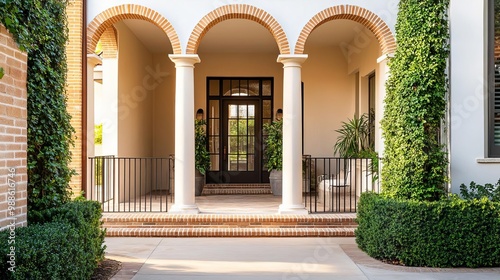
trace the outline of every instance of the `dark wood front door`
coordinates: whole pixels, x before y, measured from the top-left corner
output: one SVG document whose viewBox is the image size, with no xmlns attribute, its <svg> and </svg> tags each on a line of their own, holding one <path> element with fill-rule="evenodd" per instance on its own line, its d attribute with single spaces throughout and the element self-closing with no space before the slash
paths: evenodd
<svg viewBox="0 0 500 280">
<path fill-rule="evenodd" d="M 211 159 L 211 169 L 207 174 L 207 183 L 223 183 L 227 184 L 254 183 L 263 183 L 269 181 L 269 174 L 265 168 L 265 162 L 263 158 L 263 140 L 265 136 L 262 128 L 264 124 L 270 122 L 272 117 L 272 95 L 262 90 L 263 84 L 271 89 L 272 80 L 255 79 L 233 78 L 229 79 L 219 78 L 209 78 L 207 82 L 210 86 L 207 94 L 208 102 L 208 123 L 207 132 L 209 139 L 209 148 Z M 214 89 L 220 87 L 220 94 L 214 95 Z M 267 86 L 266 81 L 269 81 L 269 86 Z"/>
</svg>

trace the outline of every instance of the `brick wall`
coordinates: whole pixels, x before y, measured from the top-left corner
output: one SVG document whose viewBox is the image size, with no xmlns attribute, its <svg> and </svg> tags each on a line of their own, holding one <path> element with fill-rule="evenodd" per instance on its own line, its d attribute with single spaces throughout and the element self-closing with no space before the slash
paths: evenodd
<svg viewBox="0 0 500 280">
<path fill-rule="evenodd" d="M 68 69 L 67 82 L 67 90 L 68 100 L 67 107 L 68 113 L 72 116 L 71 123 L 75 130 L 74 140 L 76 144 L 71 148 L 72 156 L 72 161 L 69 167 L 76 171 L 77 175 L 73 175 L 70 185 L 74 194 L 78 195 L 82 189 L 82 147 L 83 143 L 82 112 L 82 38 L 82 28 L 83 6 L 82 0 L 70 0 L 67 10 L 69 33 L 69 38 L 66 49 Z"/>
<path fill-rule="evenodd" d="M 17 226 L 23 226 L 27 225 L 26 215 L 27 211 L 27 155 L 26 151 L 27 147 L 27 93 L 26 88 L 27 66 L 27 55 L 19 50 L 16 44 L 9 33 L 4 26 L 0 24 L 0 65 L 4 70 L 4 75 L 0 82 L 0 230 L 4 229 L 9 226 L 14 220 Z M 9 210 L 9 204 L 13 207 Z"/>
</svg>

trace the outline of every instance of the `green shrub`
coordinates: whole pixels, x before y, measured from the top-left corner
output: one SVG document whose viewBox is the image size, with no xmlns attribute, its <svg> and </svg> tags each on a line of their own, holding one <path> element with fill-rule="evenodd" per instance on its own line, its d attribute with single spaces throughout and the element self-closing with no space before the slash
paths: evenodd
<svg viewBox="0 0 500 280">
<path fill-rule="evenodd" d="M 8 260 L 9 246 L 1 246 L 1 252 L 2 260 L 0 266 L 3 279 L 89 279 L 92 274 L 90 267 L 84 264 L 85 256 L 89 253 L 85 252 L 84 241 L 76 228 L 67 223 L 52 222 L 54 223 L 37 224 L 16 229 L 15 248 L 15 272 L 7 271 L 10 266 Z M 1 232 L 0 235 L 1 240 L 7 240 L 8 232 Z"/>
<path fill-rule="evenodd" d="M 89 279 L 98 264 L 104 257 L 105 246 L 103 245 L 105 233 L 101 227 L 101 209 L 99 203 L 92 201 L 75 201 L 66 203 L 62 206 L 34 213 L 32 223 L 27 227 L 16 229 L 15 245 L 16 249 L 16 274 L 5 274 L 10 265 L 3 258 L 0 267 L 4 273 L 0 279 Z M 0 248 L 3 257 L 10 251 L 10 244 L 4 242 Z M 9 231 L 0 232 L 0 240 L 7 240 Z"/>
<path fill-rule="evenodd" d="M 282 170 L 283 158 L 283 119 L 273 121 L 272 123 L 266 123 L 263 127 L 267 135 L 265 139 L 265 148 L 264 153 L 266 164 L 268 171 L 275 170 Z"/>
<path fill-rule="evenodd" d="M 480 199 L 485 197 L 492 201 L 496 202 L 500 202 L 500 178 L 495 185 L 491 184 L 479 185 L 472 181 L 468 188 L 464 183 L 460 187 L 460 194 L 462 198 L 470 200 L 471 199 Z"/>
<path fill-rule="evenodd" d="M 377 259 L 398 263 L 409 266 L 456 267 L 483 267 L 500 266 L 500 205 L 485 198 L 481 199 L 465 200 L 453 196 L 448 199 L 432 202 L 388 198 L 374 193 L 365 193 L 360 197 L 357 216 L 358 227 L 355 232 L 357 245 L 369 255 Z"/>
</svg>

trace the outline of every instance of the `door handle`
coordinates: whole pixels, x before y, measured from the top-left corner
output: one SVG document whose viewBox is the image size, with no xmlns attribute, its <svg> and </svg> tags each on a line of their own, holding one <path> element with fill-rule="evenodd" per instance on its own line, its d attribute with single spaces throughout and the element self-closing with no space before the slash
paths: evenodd
<svg viewBox="0 0 500 280">
<path fill-rule="evenodd" d="M 224 156 L 224 160 L 228 159 L 227 158 L 227 146 L 224 146 L 223 150 Z"/>
</svg>

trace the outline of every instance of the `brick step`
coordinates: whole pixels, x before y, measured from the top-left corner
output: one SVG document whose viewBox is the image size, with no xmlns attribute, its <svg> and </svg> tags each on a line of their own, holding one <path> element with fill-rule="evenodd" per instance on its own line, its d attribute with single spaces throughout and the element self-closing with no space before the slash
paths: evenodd
<svg viewBox="0 0 500 280">
<path fill-rule="evenodd" d="M 300 215 L 254 214 L 212 214 L 182 215 L 163 213 L 103 213 L 103 227 L 107 229 L 107 236 L 134 236 L 191 237 L 250 237 L 281 236 L 285 237 L 318 236 L 328 236 L 332 237 L 343 236 L 354 236 L 354 231 L 357 226 L 355 219 L 357 214 L 322 214 Z"/>
<path fill-rule="evenodd" d="M 245 184 L 207 184 L 203 189 L 202 195 L 227 195 L 250 194 L 272 194 L 271 188 L 269 184 L 249 184 L 243 185 Z"/>
<path fill-rule="evenodd" d="M 354 228 L 108 228 L 106 232 L 106 236 L 111 237 L 354 237 Z"/>
</svg>

